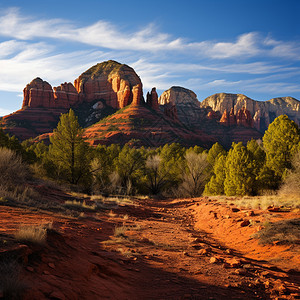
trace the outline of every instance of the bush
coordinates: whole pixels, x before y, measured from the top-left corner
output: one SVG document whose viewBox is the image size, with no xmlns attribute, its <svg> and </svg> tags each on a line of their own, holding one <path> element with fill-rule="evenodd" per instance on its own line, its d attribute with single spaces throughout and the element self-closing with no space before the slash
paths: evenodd
<svg viewBox="0 0 300 300">
<path fill-rule="evenodd" d="M 195 197 L 201 195 L 208 180 L 210 174 L 209 169 L 210 165 L 207 159 L 207 153 L 202 153 L 198 154 L 194 152 L 186 152 L 186 170 L 182 177 L 182 182 L 179 188 L 179 193 L 183 196 L 188 196 Z"/>
<path fill-rule="evenodd" d="M 30 176 L 30 173 L 28 168 L 26 164 L 24 163 L 23 162 L 21 157 L 17 155 L 15 151 L 5 148 L 0 148 L 0 185 L 5 186 L 13 187 L 13 186 L 24 183 Z"/>
<path fill-rule="evenodd" d="M 285 195 L 300 197 L 300 150 L 294 157 L 292 161 L 292 165 L 293 169 L 287 173 L 287 175 L 281 188 L 279 192 L 280 194 Z"/>
<path fill-rule="evenodd" d="M 268 224 L 266 227 L 254 235 L 255 238 L 258 238 L 260 243 L 262 244 L 266 244 L 276 242 L 278 242 L 286 244 L 300 243 L 300 220 L 299 218 L 297 219 L 293 219 L 276 222 Z"/>
<path fill-rule="evenodd" d="M 20 227 L 18 231 L 15 233 L 15 237 L 17 240 L 22 241 L 29 242 L 37 244 L 43 244 L 46 242 L 47 232 L 47 228 L 44 226 L 34 226 L 30 225 L 32 226 L 24 226 Z"/>
</svg>

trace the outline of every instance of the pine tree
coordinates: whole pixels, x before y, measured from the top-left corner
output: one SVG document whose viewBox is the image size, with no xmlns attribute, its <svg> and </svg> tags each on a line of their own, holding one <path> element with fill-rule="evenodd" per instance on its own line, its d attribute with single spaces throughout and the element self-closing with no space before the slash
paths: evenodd
<svg viewBox="0 0 300 300">
<path fill-rule="evenodd" d="M 86 176 L 88 175 L 89 169 L 89 149 L 88 145 L 83 138 L 83 129 L 79 125 L 78 120 L 71 108 L 68 113 L 61 115 L 57 128 L 53 131 L 53 135 L 50 136 L 49 157 L 57 169 L 57 174 L 70 183 L 76 184 Z"/>
<path fill-rule="evenodd" d="M 255 179 L 254 168 L 253 160 L 250 152 L 240 143 L 237 144 L 233 143 L 232 147 L 229 152 L 226 161 L 226 177 L 224 183 L 224 190 L 225 194 L 229 196 L 236 195 L 247 195 L 252 194 Z"/>
<path fill-rule="evenodd" d="M 226 156 L 221 154 L 220 153 L 218 157 L 216 160 L 214 165 L 213 172 L 214 173 L 210 179 L 210 181 L 206 184 L 204 192 L 205 195 L 220 195 L 224 194 L 224 183 L 226 176 L 225 170 L 226 160 Z"/>
<path fill-rule="evenodd" d="M 207 159 L 210 164 L 212 167 L 212 169 L 216 160 L 220 154 L 222 155 L 226 155 L 226 151 L 222 145 L 217 142 L 209 149 Z"/>
<path fill-rule="evenodd" d="M 291 120 L 285 115 L 281 115 L 274 120 L 269 126 L 263 137 L 263 142 L 264 148 L 266 152 L 266 166 L 275 172 L 276 175 L 282 176 L 286 170 L 291 168 L 291 164 L 292 158 L 297 151 L 299 147 L 300 137 L 300 132 L 299 128 L 295 122 Z"/>
</svg>

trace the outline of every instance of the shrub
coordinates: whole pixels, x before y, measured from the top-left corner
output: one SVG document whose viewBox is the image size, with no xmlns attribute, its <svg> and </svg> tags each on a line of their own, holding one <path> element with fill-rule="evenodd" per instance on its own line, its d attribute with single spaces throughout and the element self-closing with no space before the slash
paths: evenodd
<svg viewBox="0 0 300 300">
<path fill-rule="evenodd" d="M 192 196 L 192 197 L 201 195 L 204 189 L 204 187 L 208 180 L 210 174 L 209 169 L 210 164 L 207 160 L 207 153 L 202 153 L 198 154 L 194 152 L 186 152 L 186 170 L 182 177 L 182 182 L 179 188 L 180 191 L 183 196 Z"/>
<path fill-rule="evenodd" d="M 280 194 L 285 195 L 294 196 L 299 198 L 300 196 L 300 150 L 294 157 L 292 161 L 292 165 L 293 169 L 287 173 L 287 175 L 281 188 L 279 192 Z"/>
<path fill-rule="evenodd" d="M 7 186 L 14 186 L 17 184 L 21 184 L 25 182 L 25 181 L 30 175 L 29 169 L 25 163 L 23 163 L 22 158 L 19 156 L 12 150 L 5 148 L 0 148 L 0 185 Z"/>
<path fill-rule="evenodd" d="M 47 228 L 44 226 L 36 226 L 30 225 L 32 226 L 21 226 L 17 232 L 15 234 L 15 238 L 20 241 L 31 242 L 37 244 L 43 244 L 46 242 L 47 232 Z"/>
<path fill-rule="evenodd" d="M 263 229 L 255 234 L 254 237 L 259 239 L 260 244 L 266 244 L 276 242 L 292 244 L 295 243 L 300 243 L 300 220 L 299 218 L 297 219 L 293 219 L 280 221 L 278 222 L 270 223 Z"/>
</svg>

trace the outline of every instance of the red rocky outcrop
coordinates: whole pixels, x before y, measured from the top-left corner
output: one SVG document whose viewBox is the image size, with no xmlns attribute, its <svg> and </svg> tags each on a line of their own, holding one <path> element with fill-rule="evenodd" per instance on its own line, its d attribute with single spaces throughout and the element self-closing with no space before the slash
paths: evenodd
<svg viewBox="0 0 300 300">
<path fill-rule="evenodd" d="M 221 116 L 219 112 L 211 111 L 207 114 L 207 118 L 210 120 L 220 120 Z"/>
<path fill-rule="evenodd" d="M 66 108 L 67 109 L 79 102 L 79 96 L 77 92 L 77 91 L 72 83 L 66 83 L 66 82 L 58 86 L 53 88 L 54 90 L 54 100 L 55 104 L 54 107 Z"/>
<path fill-rule="evenodd" d="M 247 127 L 253 127 L 253 119 L 250 113 L 247 109 L 243 108 L 241 110 L 240 108 L 238 112 L 237 113 L 236 119 L 237 121 L 237 125 L 241 125 Z"/>
<path fill-rule="evenodd" d="M 62 108 L 69 109 L 73 105 L 77 103 L 79 99 L 78 94 L 74 86 L 70 83 L 65 83 L 53 88 L 48 82 L 44 81 L 40 78 L 35 78 L 31 83 L 27 84 L 23 91 L 23 95 L 24 95 L 22 108 L 26 107 L 35 108 L 41 107 L 46 108 Z"/>
<path fill-rule="evenodd" d="M 22 108 L 27 106 L 30 107 L 34 108 L 39 107 L 53 107 L 54 103 L 54 99 L 52 87 L 51 86 L 48 82 L 44 81 L 40 78 L 36 78 L 33 80 L 28 84 L 26 86 L 23 91 L 23 95 L 24 95 Z"/>
<path fill-rule="evenodd" d="M 91 68 L 82 74 L 75 80 L 74 85 L 79 95 L 80 101 L 90 102 L 97 100 L 104 100 L 107 105 L 117 109 L 122 108 L 132 103 L 135 105 L 139 104 L 143 102 L 143 94 L 141 81 L 139 77 L 131 67 L 110 60 L 96 65 Z"/>
<path fill-rule="evenodd" d="M 156 89 L 157 88 L 153 87 L 150 94 L 148 91 L 147 95 L 147 99 L 146 101 L 147 105 L 153 109 L 157 110 L 159 109 L 158 96 L 157 91 L 156 93 Z"/>
<path fill-rule="evenodd" d="M 253 119 L 249 111 L 246 109 L 245 108 L 239 109 L 236 115 L 234 114 L 234 110 L 232 107 L 229 114 L 225 108 L 225 110 L 220 120 L 220 123 L 226 126 L 239 125 L 241 125 L 247 127 L 253 127 Z"/>
</svg>

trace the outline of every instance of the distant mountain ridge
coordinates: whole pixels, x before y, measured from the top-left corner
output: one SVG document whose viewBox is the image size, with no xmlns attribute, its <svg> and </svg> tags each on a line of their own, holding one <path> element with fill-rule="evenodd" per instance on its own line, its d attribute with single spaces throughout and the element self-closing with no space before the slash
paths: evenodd
<svg viewBox="0 0 300 300">
<path fill-rule="evenodd" d="M 300 123 L 300 101 L 290 97 L 275 98 L 268 101 L 257 101 L 240 94 L 230 94 L 222 93 L 209 96 L 200 103 L 195 93 L 183 87 L 175 86 L 167 90 L 159 97 L 155 88 L 148 92 L 145 99 L 143 95 L 143 86 L 139 76 L 135 73 L 134 69 L 126 65 L 111 60 L 97 64 L 83 73 L 72 83 L 64 83 L 57 87 L 52 87 L 49 83 L 38 78 L 27 84 L 23 91 L 24 97 L 21 109 L 0 119 L 0 125 L 7 132 L 16 136 L 21 140 L 32 138 L 42 135 L 41 139 L 47 137 L 57 125 L 60 115 L 72 108 L 78 116 L 81 126 L 85 128 L 85 135 L 91 145 L 117 143 L 123 144 L 134 139 L 137 145 L 158 146 L 166 143 L 177 142 L 189 146 L 197 144 L 207 147 L 218 141 L 228 148 L 233 142 L 241 141 L 245 143 L 252 138 L 257 139 L 261 138 L 268 125 L 279 115 L 286 114 L 298 124 Z"/>
</svg>

